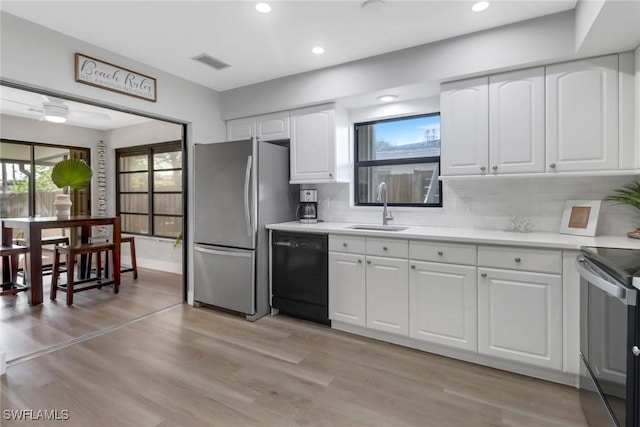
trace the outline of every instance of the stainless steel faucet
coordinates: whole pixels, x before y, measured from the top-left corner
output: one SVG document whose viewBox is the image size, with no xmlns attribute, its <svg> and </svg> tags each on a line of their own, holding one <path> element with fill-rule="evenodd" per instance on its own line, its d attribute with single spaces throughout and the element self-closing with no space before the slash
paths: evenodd
<svg viewBox="0 0 640 427">
<path fill-rule="evenodd" d="M 383 225 L 388 225 L 388 221 L 394 219 L 392 215 L 388 210 L 387 206 L 388 198 L 388 193 L 387 186 L 385 182 L 381 182 L 378 188 L 377 202 L 383 202 Z"/>
</svg>

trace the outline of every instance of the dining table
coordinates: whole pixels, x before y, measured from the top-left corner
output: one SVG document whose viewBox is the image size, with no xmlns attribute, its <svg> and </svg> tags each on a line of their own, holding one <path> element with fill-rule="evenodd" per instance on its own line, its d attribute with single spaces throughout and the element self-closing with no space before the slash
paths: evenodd
<svg viewBox="0 0 640 427">
<path fill-rule="evenodd" d="M 101 226 L 111 226 L 110 237 L 115 246 L 113 252 L 113 283 L 120 286 L 120 242 L 121 238 L 120 231 L 120 218 L 116 216 L 72 216 L 65 219 L 54 217 L 1 218 L 2 226 L 2 246 L 11 246 L 13 239 L 13 229 L 22 229 L 29 251 L 29 255 L 27 264 L 29 272 L 29 282 L 30 290 L 28 300 L 31 306 L 43 303 L 42 256 L 42 230 L 46 229 L 69 228 L 81 228 L 80 243 L 88 243 L 92 233 L 92 227 Z M 8 266 L 9 260 L 3 259 L 3 282 L 10 281 L 10 270 Z"/>
</svg>

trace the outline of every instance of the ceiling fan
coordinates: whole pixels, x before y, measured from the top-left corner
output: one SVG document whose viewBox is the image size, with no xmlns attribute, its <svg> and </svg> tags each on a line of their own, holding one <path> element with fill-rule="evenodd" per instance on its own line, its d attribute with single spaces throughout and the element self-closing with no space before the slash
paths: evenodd
<svg viewBox="0 0 640 427">
<path fill-rule="evenodd" d="M 28 111 L 39 113 L 42 116 L 38 119 L 55 123 L 62 123 L 66 122 L 68 118 L 86 119 L 93 120 L 108 120 L 111 118 L 108 114 L 100 112 L 79 110 L 72 108 L 60 98 L 49 97 L 42 95 L 43 101 L 40 106 L 34 105 L 28 103 L 4 98 L 1 100 L 28 107 Z"/>
</svg>

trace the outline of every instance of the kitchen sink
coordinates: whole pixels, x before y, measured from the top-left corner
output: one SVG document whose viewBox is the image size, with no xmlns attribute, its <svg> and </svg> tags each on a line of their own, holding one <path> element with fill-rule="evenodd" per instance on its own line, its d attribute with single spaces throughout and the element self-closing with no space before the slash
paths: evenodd
<svg viewBox="0 0 640 427">
<path fill-rule="evenodd" d="M 360 230 L 365 230 L 386 231 L 399 231 L 406 230 L 408 227 L 388 225 L 371 225 L 364 224 L 360 225 L 356 225 L 347 227 L 345 227 L 349 229 Z"/>
</svg>

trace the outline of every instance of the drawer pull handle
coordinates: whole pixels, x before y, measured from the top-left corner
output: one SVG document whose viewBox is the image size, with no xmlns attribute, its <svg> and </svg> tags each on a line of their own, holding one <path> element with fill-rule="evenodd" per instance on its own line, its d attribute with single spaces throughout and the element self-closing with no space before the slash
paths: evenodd
<svg viewBox="0 0 640 427">
<path fill-rule="evenodd" d="M 443 254 L 443 251 L 439 251 L 436 253 L 440 256 L 444 255 Z"/>
<path fill-rule="evenodd" d="M 383 246 L 383 250 L 386 251 L 389 249 L 385 246 Z"/>
<path fill-rule="evenodd" d="M 416 266 L 415 265 L 411 265 L 411 269 L 416 269 Z"/>
<path fill-rule="evenodd" d="M 556 168 L 556 164 L 555 163 L 551 163 L 550 166 L 550 168 L 554 169 Z"/>
<path fill-rule="evenodd" d="M 483 273 L 485 272 L 481 273 L 481 277 L 486 278 L 487 277 L 487 273 Z"/>
<path fill-rule="evenodd" d="M 362 259 L 358 259 L 357 261 L 360 265 L 362 263 Z"/>
<path fill-rule="evenodd" d="M 516 263 L 520 263 L 521 262 L 521 258 L 519 257 L 515 257 L 514 260 Z"/>
<path fill-rule="evenodd" d="M 633 346 L 632 351 L 632 352 L 634 355 L 635 356 L 640 356 L 640 348 L 637 346 Z"/>
<path fill-rule="evenodd" d="M 371 261 L 369 260 L 367 260 L 367 264 L 371 264 Z"/>
<path fill-rule="evenodd" d="M 480 167 L 481 171 L 485 171 L 486 167 L 484 166 L 482 166 Z"/>
<path fill-rule="evenodd" d="M 342 243 L 343 248 L 344 247 L 347 247 L 348 246 L 347 243 Z"/>
<path fill-rule="evenodd" d="M 494 171 L 498 169 L 498 166 L 494 165 L 492 168 Z"/>
</svg>

